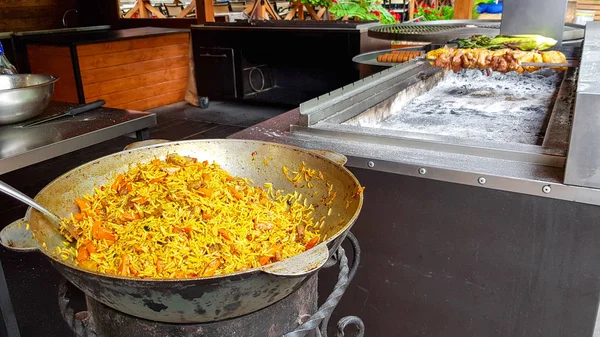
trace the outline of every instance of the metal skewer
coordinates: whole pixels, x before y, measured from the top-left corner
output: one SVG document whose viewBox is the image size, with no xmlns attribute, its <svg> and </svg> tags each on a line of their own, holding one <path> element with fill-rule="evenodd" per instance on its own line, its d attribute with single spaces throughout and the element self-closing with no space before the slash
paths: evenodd
<svg viewBox="0 0 600 337">
<path fill-rule="evenodd" d="M 567 67 L 569 68 L 574 67 L 578 67 L 579 65 L 579 61 L 577 60 L 567 60 L 567 63 L 541 63 L 543 62 L 537 63 L 530 63 L 524 62 L 520 64 L 521 66 L 528 67 Z"/>
<path fill-rule="evenodd" d="M 524 62 L 520 63 L 520 66 L 525 67 L 556 68 L 571 68 L 578 67 L 580 63 L 579 60 L 567 60 L 567 63 L 543 63 L 545 62 L 534 63 Z M 429 60 L 427 60 L 425 56 L 421 56 L 414 59 L 408 61 L 403 63 L 412 62 L 432 62 Z"/>
</svg>

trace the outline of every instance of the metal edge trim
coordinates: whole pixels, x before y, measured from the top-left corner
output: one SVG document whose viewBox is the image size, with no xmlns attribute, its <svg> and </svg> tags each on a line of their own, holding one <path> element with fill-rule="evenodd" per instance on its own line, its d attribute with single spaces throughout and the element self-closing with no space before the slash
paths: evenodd
<svg viewBox="0 0 600 337">
<path fill-rule="evenodd" d="M 560 86 L 556 94 L 546 128 L 544 137 L 541 146 L 546 149 L 550 148 L 559 150 L 566 155 L 568 147 L 571 129 L 565 130 L 561 125 L 560 121 L 564 118 L 568 118 L 569 114 L 573 114 L 575 110 L 575 102 L 577 86 L 577 78 L 578 68 L 569 68 L 564 75 Z"/>
<path fill-rule="evenodd" d="M 338 141 L 345 140 L 375 144 L 395 146 L 408 149 L 416 149 L 479 157 L 506 160 L 550 167 L 563 168 L 565 164 L 565 157 L 507 149 L 491 148 L 487 148 L 465 144 L 451 144 L 425 140 L 421 139 L 413 139 L 388 135 L 377 135 L 362 133 L 355 133 L 347 131 L 338 131 L 312 127 L 311 128 L 296 126 L 291 126 L 290 131 L 294 134 L 306 137 L 310 137 L 316 135 Z"/>
<path fill-rule="evenodd" d="M 427 25 L 428 26 L 451 26 L 459 24 L 475 25 L 492 24 L 501 24 L 501 20 L 462 20 L 456 19 L 458 20 L 448 20 L 426 21 L 418 22 L 402 23 L 402 25 L 411 26 Z"/>
<path fill-rule="evenodd" d="M 146 128 L 156 125 L 156 115 L 152 113 L 139 118 L 81 135 L 35 149 L 31 151 L 6 158 L 0 160 L 0 175 L 31 165 L 69 153 L 121 136 Z M 57 143 L 66 148 L 66 150 L 56 150 Z M 23 164 L 14 164 L 18 162 Z"/>
<path fill-rule="evenodd" d="M 353 32 L 360 33 L 360 27 L 328 27 L 324 26 L 306 27 L 302 27 L 282 26 L 278 27 L 256 26 L 240 26 L 236 25 L 226 26 L 201 26 L 199 25 L 195 27 L 193 26 L 190 27 L 198 31 L 205 30 L 205 31 L 212 30 L 210 31 L 219 30 L 256 30 L 256 29 L 273 31 L 284 30 L 309 31 L 340 31 Z"/>
<path fill-rule="evenodd" d="M 38 74 L 42 76 L 47 76 L 49 77 L 48 81 L 41 83 L 33 85 L 21 87 L 12 88 L 8 89 L 1 89 L 0 91 L 2 92 L 6 92 L 33 88 L 45 86 L 56 83 L 56 82 L 60 79 L 52 75 L 48 75 Z M 37 74 L 16 74 L 12 75 L 0 75 L 1 76 L 12 76 L 25 77 L 31 75 L 39 75 Z"/>
<path fill-rule="evenodd" d="M 382 71 L 373 75 L 347 85 L 343 87 L 322 95 L 300 104 L 300 117 L 305 116 L 308 122 L 305 126 L 311 125 L 321 120 L 334 114 L 338 110 L 325 113 L 322 110 L 330 110 L 331 107 L 341 103 L 348 108 L 358 103 L 354 97 L 365 92 L 381 86 L 388 88 L 404 80 L 400 74 L 413 71 L 419 72 L 421 70 L 426 70 L 423 66 L 425 62 L 414 60 L 413 60 Z M 320 115 L 325 117 L 317 117 Z"/>
<path fill-rule="evenodd" d="M 598 167 L 597 149 L 589 150 L 599 142 L 595 127 L 598 121 L 597 114 L 597 108 L 600 103 L 600 89 L 596 86 L 595 75 L 590 78 L 590 74 L 597 74 L 596 68 L 600 63 L 597 59 L 596 55 L 600 50 L 598 46 L 600 39 L 600 22 L 589 22 L 586 26 L 585 37 L 582 48 L 575 103 L 572 119 L 572 126 L 569 141 L 569 146 L 564 179 L 565 184 L 592 187 L 600 187 Z M 593 83 L 594 87 L 588 88 L 588 83 Z"/>
<path fill-rule="evenodd" d="M 336 109 L 322 109 L 318 115 L 320 122 L 336 123 L 340 124 L 357 116 L 367 110 L 377 106 L 381 103 L 392 97 L 401 91 L 434 76 L 445 76 L 441 69 L 437 68 L 420 65 L 420 66 L 406 71 L 409 77 L 397 77 L 391 80 L 376 84 L 362 91 L 358 90 L 357 94 L 352 93 L 353 96 L 349 99 L 343 99 L 332 106 Z"/>
<path fill-rule="evenodd" d="M 362 138 L 361 136 L 374 138 L 383 137 L 398 141 L 397 145 L 401 142 L 411 142 L 429 144 L 434 144 L 437 146 L 463 147 L 493 151 L 516 153 L 521 153 L 525 155 L 535 155 L 552 157 L 554 161 L 559 157 L 560 166 L 555 167 L 564 167 L 564 163 L 566 158 L 566 152 L 545 148 L 539 145 L 534 145 L 517 143 L 507 144 L 499 142 L 489 141 L 477 141 L 451 136 L 443 136 L 432 134 L 426 134 L 406 131 L 399 135 L 395 130 L 381 129 L 363 126 L 343 125 L 343 128 L 338 128 L 340 124 L 331 124 L 325 122 L 309 127 L 291 126 L 291 131 L 304 131 L 309 135 L 313 129 L 318 132 L 324 132 L 332 135 L 338 132 L 347 133 L 352 137 Z"/>
<path fill-rule="evenodd" d="M 75 82 L 78 100 L 80 104 L 85 104 L 85 97 L 80 68 L 78 56 L 77 47 L 76 45 L 71 45 L 70 48 L 71 57 Z"/>
<path fill-rule="evenodd" d="M 237 76 L 234 75 L 237 73 L 236 57 L 236 53 L 234 49 L 229 49 L 230 54 L 232 59 L 233 70 L 234 76 L 232 76 L 233 80 L 234 94 L 234 98 L 239 98 L 238 87 L 238 81 Z M 242 94 L 243 92 L 243 83 L 239 84 L 242 89 Z M 192 61 L 193 59 L 193 54 L 192 56 Z M 240 62 L 240 66 L 241 68 L 241 64 Z M 227 49 L 229 48 L 224 48 Z"/>
<path fill-rule="evenodd" d="M 60 33 L 68 33 L 85 32 L 105 30 L 109 30 L 111 27 L 110 25 L 97 25 L 99 26 L 77 27 L 63 29 L 45 30 L 41 30 L 21 32 L 15 32 L 14 35 L 17 36 L 21 36 L 26 37 L 24 36 L 39 35 L 44 35 Z"/>
<path fill-rule="evenodd" d="M 503 191 L 569 201 L 594 205 L 600 205 L 600 190 L 548 182 L 525 179 L 506 177 L 447 169 L 439 168 L 432 166 L 421 166 L 374 159 L 368 159 L 352 156 L 348 156 L 348 162 L 347 166 L 415 177 L 479 187 Z"/>
</svg>

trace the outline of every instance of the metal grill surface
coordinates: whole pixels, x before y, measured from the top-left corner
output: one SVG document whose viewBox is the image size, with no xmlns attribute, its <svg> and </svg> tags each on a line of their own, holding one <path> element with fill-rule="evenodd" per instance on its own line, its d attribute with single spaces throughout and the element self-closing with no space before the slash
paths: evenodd
<svg viewBox="0 0 600 337">
<path fill-rule="evenodd" d="M 562 75 L 548 69 L 534 73 L 519 74 L 515 73 L 494 73 L 488 76 L 478 70 L 465 70 L 457 74 L 448 72 L 429 88 L 422 87 L 423 93 L 415 92 L 415 99 L 407 99 L 406 95 L 401 95 L 359 115 L 343 124 L 358 126 L 396 130 L 400 132 L 413 132 L 492 141 L 518 143 L 534 145 L 541 145 L 556 93 L 562 81 Z"/>
</svg>

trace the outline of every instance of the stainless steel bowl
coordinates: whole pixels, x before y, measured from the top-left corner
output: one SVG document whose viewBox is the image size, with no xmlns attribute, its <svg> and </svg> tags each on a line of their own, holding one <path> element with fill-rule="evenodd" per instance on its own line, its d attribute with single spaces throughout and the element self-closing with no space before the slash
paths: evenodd
<svg viewBox="0 0 600 337">
<path fill-rule="evenodd" d="M 24 74 L 18 74 L 16 75 L 0 75 L 0 125 L 16 123 L 32 118 L 42 113 L 49 103 L 52 97 L 54 90 L 54 83 L 59 79 L 50 75 Z"/>
</svg>

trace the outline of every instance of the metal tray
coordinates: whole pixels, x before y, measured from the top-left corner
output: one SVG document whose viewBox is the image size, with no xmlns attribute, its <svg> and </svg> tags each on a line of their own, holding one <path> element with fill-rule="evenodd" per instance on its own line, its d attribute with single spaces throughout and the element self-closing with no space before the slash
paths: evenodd
<svg viewBox="0 0 600 337">
<path fill-rule="evenodd" d="M 352 61 L 359 64 L 367 65 L 372 66 L 387 67 L 391 67 L 412 61 L 412 60 L 405 62 L 396 63 L 394 62 L 381 62 L 377 61 L 377 56 L 384 54 L 390 53 L 396 51 L 422 51 L 426 53 L 434 49 L 440 48 L 445 45 L 429 44 L 431 45 L 400 48 L 389 49 L 376 51 L 360 54 L 354 57 L 353 57 Z"/>
</svg>

